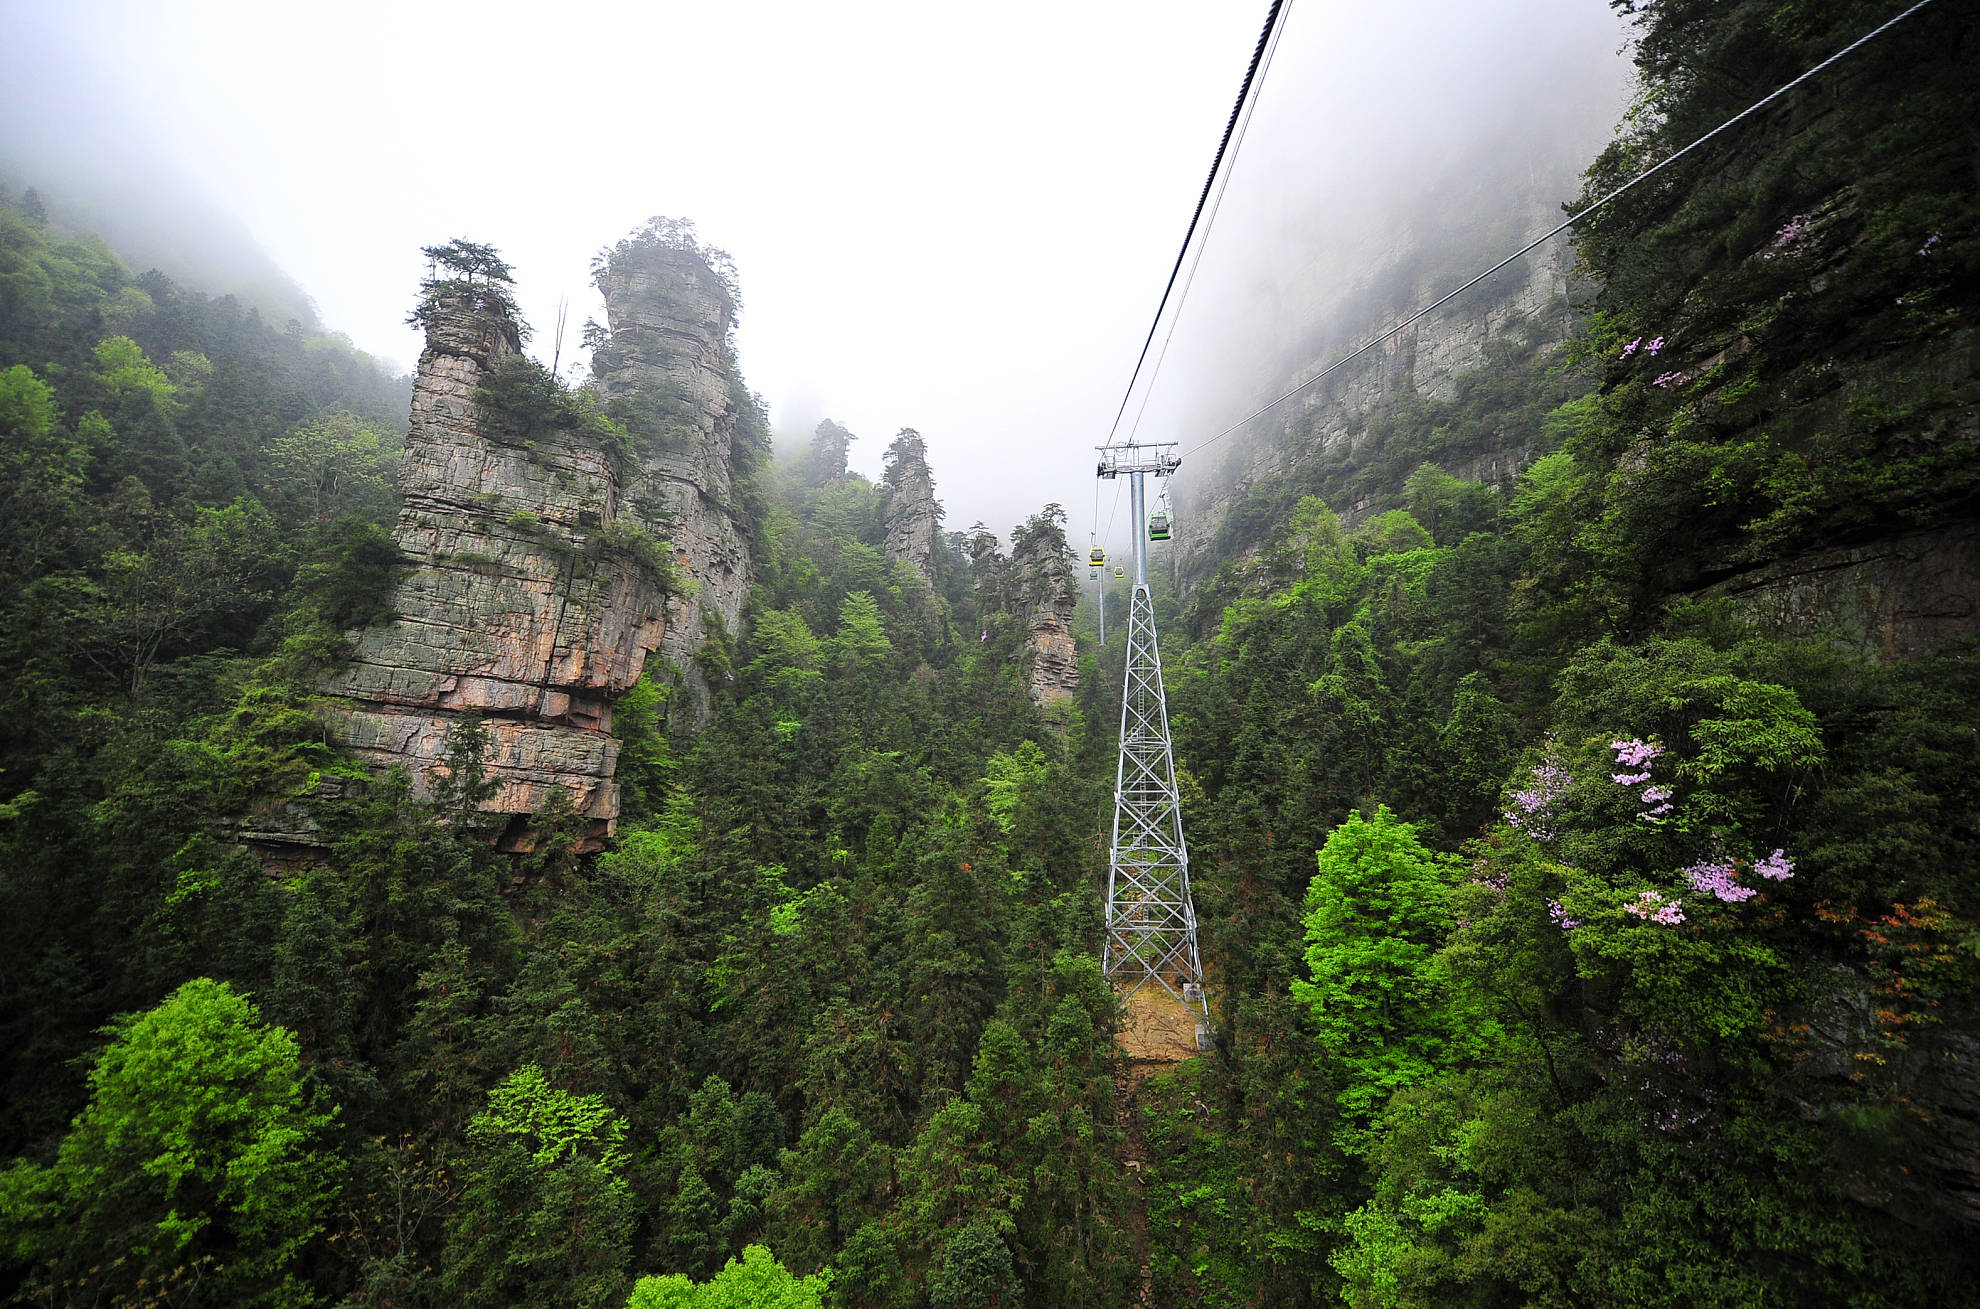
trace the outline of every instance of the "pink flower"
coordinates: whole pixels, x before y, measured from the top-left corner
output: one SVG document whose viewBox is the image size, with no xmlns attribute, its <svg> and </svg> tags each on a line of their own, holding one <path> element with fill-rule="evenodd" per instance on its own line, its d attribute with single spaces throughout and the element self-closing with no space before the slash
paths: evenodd
<svg viewBox="0 0 1980 1309">
<path fill-rule="evenodd" d="M 1665 902 L 1661 893 L 1652 890 L 1640 893 L 1638 902 L 1625 907 L 1627 912 L 1640 918 L 1664 925 L 1674 925 L 1685 921 L 1680 901 Z"/>
<path fill-rule="evenodd" d="M 1764 259 L 1771 260 L 1782 257 L 1795 258 L 1803 254 L 1812 241 L 1812 219 L 1807 215 L 1800 215 L 1791 220 L 1777 231 L 1771 248 L 1763 255 Z"/>
<path fill-rule="evenodd" d="M 1777 848 L 1772 854 L 1754 864 L 1754 871 L 1763 877 L 1773 880 L 1785 880 L 1793 876 L 1794 862 L 1786 858 L 1783 849 Z"/>
<path fill-rule="evenodd" d="M 1656 356 L 1661 350 L 1665 343 L 1665 338 L 1660 335 L 1648 344 L 1645 348 L 1647 356 Z"/>
<path fill-rule="evenodd" d="M 1750 899 L 1757 893 L 1755 889 L 1738 884 L 1734 879 L 1735 864 L 1722 858 L 1714 860 L 1703 860 L 1684 870 L 1692 886 L 1699 892 L 1712 894 L 1722 902 L 1737 903 Z"/>
<path fill-rule="evenodd" d="M 1673 371 L 1662 374 L 1653 380 L 1653 385 L 1663 388 L 1667 388 L 1673 385 L 1680 385 L 1690 380 L 1689 375 L 1681 371 Z"/>
<path fill-rule="evenodd" d="M 1619 358 L 1626 359 L 1630 357 L 1637 349 L 1643 340 L 1641 336 L 1631 341 L 1622 351 Z"/>
<path fill-rule="evenodd" d="M 1612 779 L 1616 784 L 1626 786 L 1634 786 L 1650 779 L 1651 774 L 1647 772 L 1640 773 L 1618 773 L 1612 774 Z"/>
<path fill-rule="evenodd" d="M 1616 764 L 1628 768 L 1643 768 L 1664 753 L 1663 747 L 1634 738 L 1612 740 L 1608 746 L 1617 755 Z"/>
<path fill-rule="evenodd" d="M 1927 255 L 1941 242 L 1941 236 L 1937 232 L 1929 236 L 1921 246 L 1917 253 L 1922 256 Z"/>
<path fill-rule="evenodd" d="M 1550 918 L 1564 931 L 1570 931 L 1582 925 L 1584 921 L 1567 917 L 1567 912 L 1562 904 L 1557 900 L 1550 899 L 1548 902 Z"/>
<path fill-rule="evenodd" d="M 1571 774 L 1557 765 L 1549 763 L 1533 767 L 1531 772 L 1532 784 L 1509 795 L 1510 807 L 1503 812 L 1509 825 L 1538 840 L 1551 842 L 1556 835 L 1549 822 L 1551 808 L 1567 791 L 1573 780 Z"/>
</svg>

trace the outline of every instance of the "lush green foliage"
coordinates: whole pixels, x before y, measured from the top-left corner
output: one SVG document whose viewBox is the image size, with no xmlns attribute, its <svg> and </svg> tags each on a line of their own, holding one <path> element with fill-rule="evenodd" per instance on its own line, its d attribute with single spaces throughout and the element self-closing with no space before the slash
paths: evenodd
<svg viewBox="0 0 1980 1309">
<path fill-rule="evenodd" d="M 446 1289 L 473 1303 L 598 1306 L 618 1303 L 633 1204 L 627 1179 L 626 1123 L 598 1096 L 577 1096 L 549 1084 L 541 1068 L 530 1063 L 508 1076 L 490 1092 L 488 1107 L 467 1123 L 466 1182 L 449 1218 Z"/>
<path fill-rule="evenodd" d="M 626 1309 L 823 1309 L 825 1294 L 832 1281 L 830 1270 L 801 1278 L 792 1275 L 761 1245 L 747 1246 L 739 1259 L 731 1259 L 717 1275 L 699 1286 L 681 1274 L 643 1278 L 636 1285 Z"/>
<path fill-rule="evenodd" d="M 1971 16 L 1942 11 L 1897 30 L 1808 96 L 1604 213 L 1582 244 L 1598 289 L 1589 323 L 1564 349 L 1513 349 L 1439 402 L 1408 400 L 1363 418 L 1365 430 L 1281 483 L 1251 487 L 1220 531 L 1228 562 L 1197 594 L 1195 646 L 1169 654 L 1201 913 L 1223 986 L 1219 1061 L 1153 1082 L 1146 1112 L 1158 1281 L 1175 1304 L 1528 1305 L 1912 1305 L 1967 1298 L 1974 1265 L 1950 1197 L 1969 1185 L 1952 1129 L 1971 1101 L 1937 1072 L 1969 1040 L 1980 999 L 1972 871 L 1979 820 L 1973 650 L 1954 640 L 1905 663 L 1879 664 L 1877 638 L 1845 605 L 1786 637 L 1719 580 L 1840 545 L 1934 530 L 1963 516 L 1973 474 L 1968 349 L 1977 182 L 1961 135 L 1977 94 L 1958 61 L 1976 38 Z M 1888 7 L 1655 1 L 1624 6 L 1640 23 L 1644 101 L 1587 179 L 1598 194 L 1890 15 Z M 1469 484 L 1423 459 L 1462 465 L 1493 427 L 1492 448 L 1523 447 L 1541 456 L 1496 484 Z M 1384 507 L 1345 533 L 1322 503 Z"/>
<path fill-rule="evenodd" d="M 223 983 L 200 979 L 186 983 L 151 1011 L 119 1020 L 89 1074 L 90 1099 L 48 1167 L 17 1163 L 0 1181 L 0 1234 L 10 1259 L 30 1266 L 28 1290 L 36 1298 L 62 1303 L 173 1301 L 221 1304 L 292 1304 L 307 1299 L 296 1265 L 306 1246 L 319 1235 L 341 1171 L 334 1156 L 316 1149 L 334 1115 L 311 1111 L 300 1074 L 297 1041 L 286 1029 L 262 1025 L 255 1008 Z"/>
<path fill-rule="evenodd" d="M 384 529 L 404 390 L 335 340 L 281 333 L 0 206 L 0 253 L 0 934 L 0 1277 L 39 1303 L 1067 1306 L 1132 1303 L 1144 1260 L 1158 1301 L 1180 1305 L 1917 1305 L 1971 1298 L 1967 1052 L 1980 997 L 1973 870 L 1980 852 L 1980 664 L 1957 642 L 1905 663 L 1865 659 L 1863 633 L 1785 640 L 1713 583 L 1740 570 L 1955 521 L 1972 478 L 1966 327 L 1975 304 L 1969 16 L 1936 6 L 1846 72 L 1603 216 L 1583 246 L 1599 295 L 1567 348 L 1517 333 L 1449 393 L 1364 414 L 1351 442 L 1243 495 L 1165 650 L 1220 1045 L 1118 1100 L 1114 997 L 1093 959 L 1119 645 L 1085 653 L 1078 710 L 1048 725 L 1026 696 L 1022 655 L 1041 586 L 985 532 L 943 538 L 927 579 L 884 552 L 885 487 L 814 464 L 763 465 L 761 412 L 731 370 L 755 582 L 742 635 L 708 642 L 709 721 L 672 731 L 663 669 L 618 700 L 623 825 L 608 851 L 580 857 L 568 805 L 538 814 L 532 850 L 498 855 L 479 822 L 488 728 L 463 718 L 428 801 L 328 746 L 312 689 L 348 627 L 381 618 L 396 555 Z M 1645 101 L 1588 181 L 1602 188 L 1869 26 L 1870 6 L 1662 0 L 1640 6 Z M 635 459 L 677 440 L 681 398 L 658 392 L 604 414 L 533 365 L 516 365 L 480 398 L 506 440 L 582 423 Z M 494 250 L 438 246 L 420 307 L 509 294 Z M 262 819 L 301 817 L 326 834 L 310 867 L 268 867 L 241 848 Z M 689 228 L 660 221 L 600 257 L 598 276 L 698 245 Z M 1023 554 L 1064 556 L 1063 515 L 1050 507 L 1017 529 Z M 1536 456 L 1491 485 L 1453 473 L 1506 448 Z M 662 542 L 600 535 L 596 548 L 658 559 Z"/>
<path fill-rule="evenodd" d="M 375 779 L 326 745 L 313 690 L 344 629 L 380 618 L 397 557 L 388 534 L 390 444 L 353 403 L 310 411 L 242 446 L 251 475 L 221 498 L 182 479 L 101 470 L 110 455 L 141 469 L 175 437 L 194 468 L 239 433 L 192 426 L 188 414 L 209 377 L 138 328 L 77 338 L 74 368 L 9 367 L 0 376 L 10 478 L 8 684 L 19 705 L 0 820 L 0 871 L 11 908 L 5 938 L 9 1273 L 61 1303 L 154 1293 L 174 1303 L 617 1304 L 634 1294 L 664 1303 L 972 1304 L 993 1293 L 1048 1307 L 1116 1300 L 1129 1270 L 1112 1085 L 1114 1000 L 1092 957 L 1101 741 L 1041 722 L 1022 679 L 1031 585 L 1017 569 L 974 569 L 955 536 L 940 543 L 932 584 L 882 551 L 883 490 L 855 476 L 820 485 L 743 459 L 737 497 L 757 546 L 745 638 L 712 642 L 701 658 L 717 699 L 706 728 L 669 737 L 665 670 L 656 669 L 615 705 L 627 806 L 614 848 L 577 858 L 568 811 L 546 811 L 530 855 L 497 855 L 478 821 L 489 726 L 467 716 L 448 739 L 448 773 L 420 803 L 403 777 Z M 126 1068 L 97 1030 L 116 1013 L 176 1014 L 206 995 L 244 1007 L 241 1065 L 275 1050 L 297 1115 L 180 1041 L 100 1088 L 87 1067 Z M 88 1183 L 145 1139 L 93 1127 L 144 1095 L 236 1104 L 173 1199 L 138 1166 L 94 1191 Z M 505 440 L 605 418 L 538 369 L 499 374 L 481 404 Z M 259 819 L 301 816 L 332 843 L 308 869 L 265 871 L 237 842 Z M 438 287 L 434 294 L 490 293 L 503 270 L 477 265 Z M 1040 551 L 1064 550 L 1061 519 L 1046 513 L 1021 529 Z M 600 534 L 597 548 L 656 553 L 659 543 Z M 93 1258 L 121 1242 L 134 1253 L 112 1273 Z M 665 432 L 635 426 L 620 455 Z M 108 438 L 143 417 L 144 441 Z M 234 1123 L 274 1125 L 242 1144 Z"/>
<path fill-rule="evenodd" d="M 1437 1068 L 1461 1062 L 1489 1047 L 1489 1027 L 1482 1012 L 1457 1000 L 1436 949 L 1453 927 L 1451 859 L 1439 859 L 1421 846 L 1411 828 L 1382 806 L 1369 821 L 1355 811 L 1330 836 L 1318 856 L 1319 870 L 1308 889 L 1305 920 L 1307 979 L 1293 980 L 1293 997 L 1311 1008 L 1312 1028 L 1324 1053 L 1339 1071 L 1342 1148 L 1361 1153 L 1368 1125 L 1395 1092 L 1426 1080 Z"/>
</svg>

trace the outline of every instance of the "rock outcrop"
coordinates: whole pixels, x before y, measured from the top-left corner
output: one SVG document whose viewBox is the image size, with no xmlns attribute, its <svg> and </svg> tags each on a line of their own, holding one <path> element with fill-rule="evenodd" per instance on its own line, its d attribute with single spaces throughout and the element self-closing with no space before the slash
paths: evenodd
<svg viewBox="0 0 1980 1309">
<path fill-rule="evenodd" d="M 725 272 L 663 221 L 657 220 L 604 254 L 594 264 L 595 280 L 606 302 L 611 341 L 593 354 L 594 387 L 613 416 L 623 422 L 634 438 L 635 456 L 623 493 L 630 515 L 649 530 L 672 543 L 676 567 L 694 583 L 669 598 L 662 654 L 680 672 L 684 694 L 676 699 L 675 714 L 694 726 L 706 720 L 709 709 L 708 689 L 692 658 L 712 625 L 735 636 L 749 583 L 750 554 L 735 501 L 743 422 L 753 402 L 737 377 L 730 338 L 736 298 Z"/>
<path fill-rule="evenodd" d="M 1075 560 L 1064 536 L 1064 513 L 1055 505 L 1028 520 L 1016 533 L 1010 567 L 1013 595 L 1021 618 L 1030 630 L 1027 660 L 1028 690 L 1033 701 L 1050 716 L 1059 717 L 1069 710 L 1077 695 L 1078 665 L 1072 622 L 1078 596 Z"/>
<path fill-rule="evenodd" d="M 486 764 L 495 789 L 483 809 L 516 816 L 538 812 L 562 787 L 597 839 L 608 833 L 619 809 L 609 699 L 635 682 L 667 630 L 663 576 L 608 527 L 620 520 L 620 475 L 608 444 L 578 427 L 542 426 L 519 436 L 492 419 L 476 396 L 519 351 L 518 330 L 497 302 L 460 298 L 434 308 L 415 382 L 395 539 L 406 566 L 389 600 L 395 619 L 353 633 L 350 659 L 323 687 L 337 699 L 328 713 L 335 736 L 354 754 L 382 768 L 402 764 L 424 794 L 462 715 L 480 713 L 490 734 Z"/>
<path fill-rule="evenodd" d="M 932 587 L 934 583 L 934 560 L 941 510 L 934 493 L 932 474 L 926 459 L 926 442 L 916 430 L 904 427 L 886 452 L 882 489 L 882 523 L 884 550 L 889 559 L 909 564 Z"/>
<path fill-rule="evenodd" d="M 809 450 L 809 472 L 812 483 L 819 486 L 833 486 L 844 482 L 848 474 L 849 446 L 856 438 L 848 429 L 830 419 L 824 419 L 817 425 Z"/>
<path fill-rule="evenodd" d="M 1372 434 L 1370 419 L 1388 408 L 1416 400 L 1448 398 L 1462 376 L 1486 366 L 1495 342 L 1550 353 L 1566 341 L 1576 321 L 1572 303 L 1583 292 L 1574 281 L 1570 249 L 1561 246 L 1537 253 L 1460 301 L 1410 327 L 1205 454 L 1197 456 L 1171 486 L 1177 501 L 1175 544 L 1185 583 L 1216 569 L 1215 533 L 1252 485 L 1306 480 L 1305 467 L 1316 460 L 1355 460 Z M 1367 308 L 1367 318 L 1325 343 L 1317 357 L 1299 365 L 1281 386 L 1311 374 L 1418 303 L 1426 303 L 1448 287 L 1431 280 L 1397 278 L 1387 282 L 1388 296 Z M 1446 471 L 1465 480 L 1492 481 L 1518 473 L 1534 455 L 1523 435 L 1505 433 L 1471 448 L 1444 450 L 1434 460 Z M 1330 497 L 1329 504 L 1348 526 L 1394 505 L 1376 498 Z"/>
<path fill-rule="evenodd" d="M 501 837 L 510 848 L 528 844 L 528 816 L 544 811 L 560 790 L 587 823 L 586 845 L 593 848 L 611 833 L 620 808 L 610 702 L 645 673 L 649 654 L 667 659 L 683 683 L 675 710 L 693 718 L 706 711 L 707 692 L 693 660 L 711 625 L 733 635 L 748 583 L 749 553 L 732 500 L 745 395 L 736 381 L 728 342 L 734 295 L 710 260 L 671 230 L 651 226 L 601 257 L 596 273 L 611 319 L 611 338 L 594 351 L 595 395 L 623 432 L 553 385 L 539 367 L 520 357 L 520 334 L 501 294 L 445 293 L 426 303 L 427 344 L 418 367 L 401 481 L 403 504 L 394 535 L 405 565 L 388 602 L 394 619 L 350 634 L 350 661 L 325 681 L 331 732 L 347 750 L 381 769 L 404 766 L 422 795 L 445 770 L 450 738 L 465 715 L 479 714 L 487 731 L 485 813 L 508 820 Z"/>
<path fill-rule="evenodd" d="M 1813 552 L 1779 560 L 1710 588 L 1731 598 L 1736 608 L 1769 632 L 1791 639 L 1826 638 L 1844 651 L 1870 662 L 1919 658 L 1949 639 L 1980 637 L 1980 530 L 1967 522 L 1889 537 L 1869 544 Z"/>
</svg>

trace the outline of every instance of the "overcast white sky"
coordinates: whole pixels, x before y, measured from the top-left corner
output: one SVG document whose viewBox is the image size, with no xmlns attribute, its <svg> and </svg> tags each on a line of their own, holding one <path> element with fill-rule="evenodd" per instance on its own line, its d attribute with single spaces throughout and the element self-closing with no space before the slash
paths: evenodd
<svg viewBox="0 0 1980 1309">
<path fill-rule="evenodd" d="M 417 247 L 458 235 L 498 245 L 510 259 L 546 360 L 558 296 L 572 298 L 567 361 L 584 317 L 604 315 L 586 280 L 590 255 L 654 214 L 687 217 L 737 260 L 745 303 L 738 340 L 743 371 L 785 436 L 833 416 L 859 435 L 853 466 L 876 476 L 883 447 L 901 425 L 924 432 L 951 529 L 982 520 L 1003 531 L 1050 499 L 1067 503 L 1080 542 L 1092 510 L 1092 449 L 1105 435 L 1231 104 L 1266 6 L 1246 0 L 1010 0 L 994 5 L 920 3 L 256 4 L 0 1 L 17 42 L 0 75 L 39 78 L 45 95 L 119 106 L 139 149 L 160 151 L 230 211 L 317 303 L 326 326 L 408 368 L 420 344 L 402 322 L 422 269 Z M 1613 128 L 1625 83 L 1621 29 L 1602 0 L 1297 0 L 1198 286 L 1204 309 L 1179 337 L 1151 413 L 1184 414 L 1191 376 L 1226 366 L 1232 348 L 1269 352 L 1273 336 L 1246 344 L 1246 300 L 1312 268 L 1350 174 L 1361 228 L 1388 223 L 1380 179 L 1430 169 L 1475 138 L 1518 150 L 1513 122 L 1554 156 L 1583 160 Z"/>
</svg>

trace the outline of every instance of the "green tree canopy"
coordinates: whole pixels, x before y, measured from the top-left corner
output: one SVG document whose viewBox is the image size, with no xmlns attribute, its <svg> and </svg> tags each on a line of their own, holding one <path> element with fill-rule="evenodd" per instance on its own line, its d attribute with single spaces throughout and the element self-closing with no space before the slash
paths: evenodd
<svg viewBox="0 0 1980 1309">
<path fill-rule="evenodd" d="M 720 1273 L 700 1284 L 681 1274 L 643 1277 L 636 1285 L 626 1309 L 823 1309 L 825 1295 L 833 1279 L 830 1268 L 800 1279 L 782 1266 L 764 1245 L 747 1245 L 740 1260 L 730 1259 Z"/>
<path fill-rule="evenodd" d="M 9 1262 L 30 1267 L 30 1284 L 52 1304 L 139 1303 L 161 1292 L 176 1303 L 230 1305 L 299 1304 L 298 1260 L 319 1231 L 339 1184 L 340 1164 L 316 1144 L 335 1116 L 310 1105 L 299 1070 L 297 1041 L 287 1030 L 262 1023 L 257 1008 L 223 982 L 202 978 L 187 982 L 152 1010 L 116 1021 L 89 1074 L 90 1099 L 48 1167 L 19 1162 L 0 1177 L 0 1245 Z"/>
<path fill-rule="evenodd" d="M 461 1193 L 449 1223 L 444 1285 L 475 1304 L 597 1307 L 615 1304 L 624 1291 L 632 1201 L 627 1181 L 626 1124 L 599 1096 L 579 1096 L 551 1086 L 541 1067 L 525 1064 L 490 1092 L 487 1107 L 469 1122 Z"/>
<path fill-rule="evenodd" d="M 1381 805 L 1370 819 L 1355 811 L 1327 838 L 1305 901 L 1306 962 L 1311 979 L 1292 982 L 1294 997 L 1307 1004 L 1323 1050 L 1340 1074 L 1338 1098 L 1346 1117 L 1340 1141 L 1353 1149 L 1365 1140 L 1366 1130 L 1394 1091 L 1421 1081 L 1480 1040 L 1475 1016 L 1466 1012 L 1437 953 L 1454 920 L 1450 892 L 1456 878 L 1453 860 L 1425 849 L 1412 826 Z"/>
</svg>

